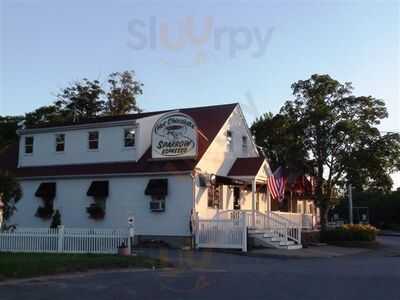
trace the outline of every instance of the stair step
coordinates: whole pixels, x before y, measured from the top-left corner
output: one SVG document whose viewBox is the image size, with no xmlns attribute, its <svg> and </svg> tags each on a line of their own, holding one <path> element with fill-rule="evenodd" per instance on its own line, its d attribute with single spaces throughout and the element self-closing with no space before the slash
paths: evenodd
<svg viewBox="0 0 400 300">
<path fill-rule="evenodd" d="M 296 245 L 292 245 L 286 246 L 284 247 L 289 250 L 293 250 L 302 249 L 302 245 L 294 244 Z"/>
<path fill-rule="evenodd" d="M 280 244 L 282 246 L 289 246 L 294 245 L 296 244 L 292 241 L 286 241 L 288 242 L 281 241 Z"/>
</svg>

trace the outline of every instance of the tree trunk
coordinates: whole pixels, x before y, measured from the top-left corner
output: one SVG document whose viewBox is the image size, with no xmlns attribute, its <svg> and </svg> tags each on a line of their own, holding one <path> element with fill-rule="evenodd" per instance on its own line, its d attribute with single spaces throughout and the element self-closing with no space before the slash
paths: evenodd
<svg viewBox="0 0 400 300">
<path fill-rule="evenodd" d="M 328 215 L 329 207 L 325 203 L 322 203 L 321 207 L 320 205 L 320 219 L 321 231 L 325 231 L 327 228 L 328 219 Z M 325 199 L 324 201 L 326 201 Z"/>
</svg>

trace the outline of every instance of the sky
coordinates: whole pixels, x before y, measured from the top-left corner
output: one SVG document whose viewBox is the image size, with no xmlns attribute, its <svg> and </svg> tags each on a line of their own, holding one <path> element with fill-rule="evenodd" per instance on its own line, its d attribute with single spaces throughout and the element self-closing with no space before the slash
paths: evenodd
<svg viewBox="0 0 400 300">
<path fill-rule="evenodd" d="M 144 93 L 138 100 L 139 106 L 146 111 L 237 102 L 241 104 L 249 124 L 262 114 L 269 111 L 276 113 L 286 100 L 292 99 L 290 86 L 295 81 L 309 78 L 313 73 L 328 74 L 341 82 L 352 81 L 355 95 L 371 95 L 386 101 L 390 117 L 379 126 L 384 131 L 400 131 L 398 116 L 400 112 L 400 1 L 260 1 L 208 1 L 134 1 L 130 0 L 94 1 L 2 0 L 0 4 L 0 115 L 13 115 L 26 113 L 54 101 L 59 90 L 72 82 L 86 77 L 105 82 L 108 74 L 117 71 L 134 70 L 138 79 L 144 83 Z M 396 176 L 396 186 L 400 186 L 400 176 Z"/>
</svg>

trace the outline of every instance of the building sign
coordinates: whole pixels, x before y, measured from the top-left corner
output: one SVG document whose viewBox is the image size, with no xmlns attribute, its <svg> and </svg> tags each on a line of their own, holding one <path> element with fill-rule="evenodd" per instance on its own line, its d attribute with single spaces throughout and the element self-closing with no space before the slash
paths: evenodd
<svg viewBox="0 0 400 300">
<path fill-rule="evenodd" d="M 152 158 L 158 159 L 163 158 L 180 158 L 195 157 L 197 154 L 197 127 L 194 122 L 193 119 L 186 115 L 181 113 L 173 113 L 164 116 L 159 119 L 154 126 L 152 134 Z"/>
</svg>

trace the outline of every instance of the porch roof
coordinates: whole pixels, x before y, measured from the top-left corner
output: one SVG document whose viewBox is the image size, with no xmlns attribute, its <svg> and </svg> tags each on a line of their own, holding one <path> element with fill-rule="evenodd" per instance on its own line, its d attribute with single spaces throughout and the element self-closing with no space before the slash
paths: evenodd
<svg viewBox="0 0 400 300">
<path fill-rule="evenodd" d="M 247 157 L 245 158 L 237 158 L 233 165 L 228 174 L 228 176 L 256 176 L 261 168 L 266 158 L 262 157 Z"/>
</svg>

